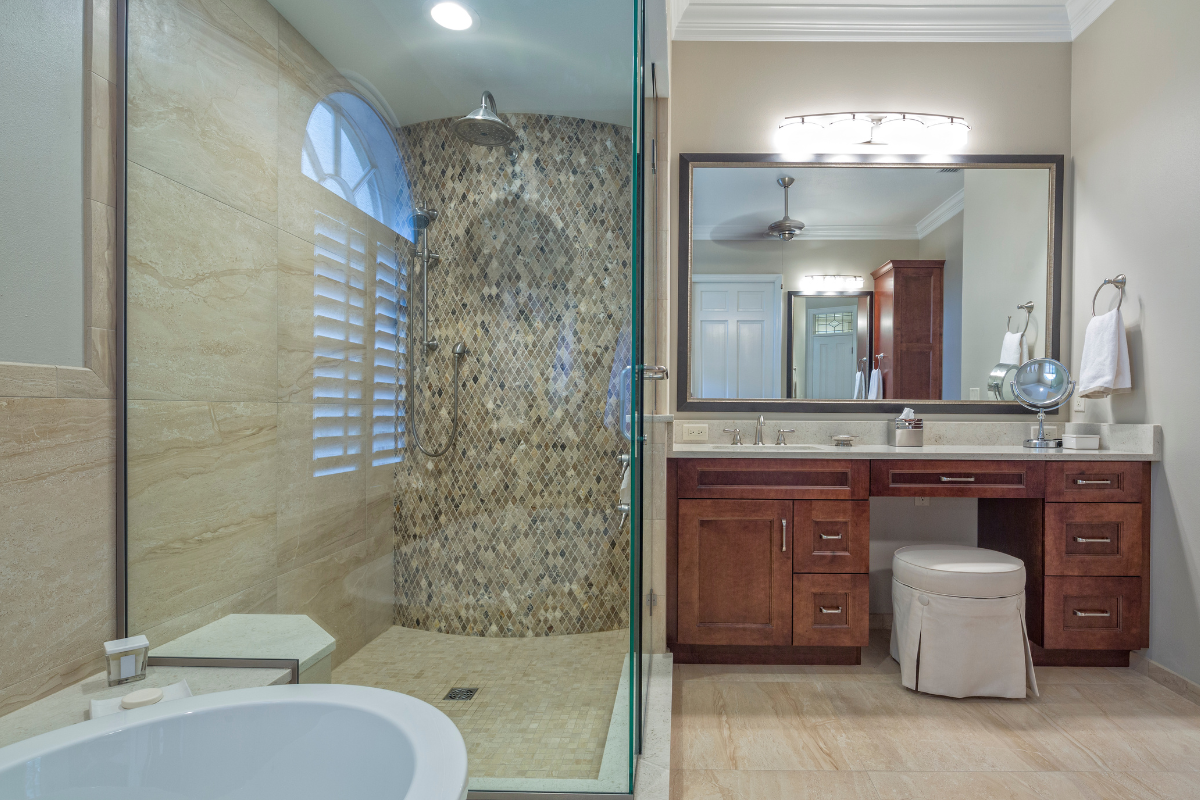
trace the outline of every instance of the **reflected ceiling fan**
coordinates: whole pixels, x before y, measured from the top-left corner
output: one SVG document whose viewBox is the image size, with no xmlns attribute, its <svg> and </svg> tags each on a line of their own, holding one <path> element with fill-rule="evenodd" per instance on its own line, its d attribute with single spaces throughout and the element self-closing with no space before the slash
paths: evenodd
<svg viewBox="0 0 1200 800">
<path fill-rule="evenodd" d="M 794 182 L 794 178 L 790 176 L 784 176 L 777 179 L 777 183 L 784 189 L 784 213 L 783 218 L 772 223 L 767 227 L 766 234 L 772 238 L 777 238 L 783 241 L 789 241 L 806 227 L 801 221 L 790 218 L 788 211 L 788 196 L 789 188 Z"/>
</svg>

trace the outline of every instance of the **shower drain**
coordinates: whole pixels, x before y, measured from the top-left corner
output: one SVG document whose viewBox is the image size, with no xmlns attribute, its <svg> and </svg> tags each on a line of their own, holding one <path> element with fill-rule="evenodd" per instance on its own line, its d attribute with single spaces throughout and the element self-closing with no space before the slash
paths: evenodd
<svg viewBox="0 0 1200 800">
<path fill-rule="evenodd" d="M 473 699 L 478 691 L 478 687 L 470 688 L 456 687 L 451 689 L 443 699 L 446 700 L 465 701 Z"/>
</svg>

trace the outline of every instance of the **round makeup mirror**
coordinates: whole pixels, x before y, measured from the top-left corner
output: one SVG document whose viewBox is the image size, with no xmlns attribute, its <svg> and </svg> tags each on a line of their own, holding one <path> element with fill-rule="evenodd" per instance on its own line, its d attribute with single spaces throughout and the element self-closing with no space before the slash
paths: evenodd
<svg viewBox="0 0 1200 800">
<path fill-rule="evenodd" d="M 1014 398 L 1026 408 L 1038 411 L 1039 428 L 1037 439 L 1027 439 L 1024 443 L 1025 447 L 1041 449 L 1061 448 L 1062 438 L 1046 439 L 1044 432 L 1045 411 L 1053 410 L 1067 403 L 1075 391 L 1076 383 L 1070 379 L 1069 371 L 1061 362 L 1047 358 L 1029 360 L 1018 367 L 1010 385 Z"/>
</svg>

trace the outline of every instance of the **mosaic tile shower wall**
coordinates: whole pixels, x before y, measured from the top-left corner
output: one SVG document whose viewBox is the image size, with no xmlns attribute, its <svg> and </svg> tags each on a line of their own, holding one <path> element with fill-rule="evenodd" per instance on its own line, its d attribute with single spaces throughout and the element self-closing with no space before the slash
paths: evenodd
<svg viewBox="0 0 1200 800">
<path fill-rule="evenodd" d="M 450 434 L 453 405 L 453 345 L 462 340 L 470 352 L 461 365 L 460 435 L 452 453 L 434 460 L 417 451 L 410 438 L 396 486 L 396 624 L 407 627 L 455 634 L 497 637 L 586 633 L 628 627 L 629 530 L 616 511 L 621 478 L 617 456 L 628 448 L 620 433 L 615 385 L 629 354 L 632 148 L 629 128 L 572 118 L 513 114 L 504 118 L 519 131 L 513 161 L 503 150 L 468 145 L 452 135 L 448 119 L 403 128 L 415 198 L 441 215 L 430 231 L 430 248 L 442 258 L 429 272 L 430 333 L 442 344 L 433 354 L 413 343 L 420 436 L 427 449 L 442 448 Z M 421 275 L 416 267 L 409 276 L 409 332 L 420 339 Z"/>
</svg>

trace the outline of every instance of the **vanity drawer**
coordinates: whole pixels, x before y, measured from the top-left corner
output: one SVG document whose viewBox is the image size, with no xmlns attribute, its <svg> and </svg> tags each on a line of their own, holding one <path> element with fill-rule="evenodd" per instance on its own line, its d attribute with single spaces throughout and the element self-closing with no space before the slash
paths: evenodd
<svg viewBox="0 0 1200 800">
<path fill-rule="evenodd" d="M 869 578 L 867 574 L 802 574 L 793 576 L 793 646 L 867 646 L 869 639 Z"/>
<path fill-rule="evenodd" d="M 869 572 L 870 501 L 805 501 L 794 501 L 793 570 L 797 573 L 864 573 Z"/>
<path fill-rule="evenodd" d="M 872 479 L 871 494 L 875 496 L 920 496 L 998 498 L 1035 498 L 1043 495 L 1044 466 L 1042 462 L 1000 461 L 873 460 L 872 465 Z"/>
<path fill-rule="evenodd" d="M 1134 577 L 1075 577 L 1047 576 L 1045 580 L 1044 645 L 1045 649 L 1131 650 L 1146 646 L 1142 606 L 1142 579 Z"/>
<path fill-rule="evenodd" d="M 1130 503 L 1047 503 L 1045 507 L 1045 574 L 1051 575 L 1098 576 L 1141 576 L 1143 569 L 1143 552 L 1142 505 Z"/>
<path fill-rule="evenodd" d="M 1125 502 L 1134 503 L 1143 501 L 1144 482 L 1147 478 L 1148 464 L 1141 462 L 1075 462 L 1053 461 L 1046 464 L 1046 500 L 1053 502 Z"/>
<path fill-rule="evenodd" d="M 679 498 L 690 498 L 867 500 L 869 487 L 869 462 L 865 460 L 813 460 L 782 458 L 746 458 L 692 459 L 679 459 L 677 482 Z"/>
</svg>

